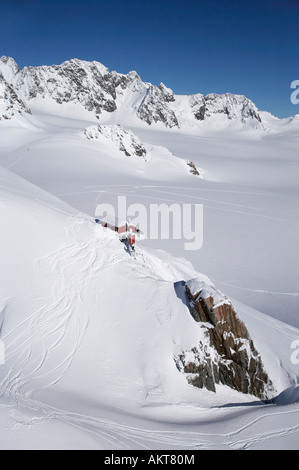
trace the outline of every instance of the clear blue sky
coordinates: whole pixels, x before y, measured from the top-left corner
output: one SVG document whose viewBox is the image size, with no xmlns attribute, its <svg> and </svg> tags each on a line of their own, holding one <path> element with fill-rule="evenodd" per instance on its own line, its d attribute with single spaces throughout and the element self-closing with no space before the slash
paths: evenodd
<svg viewBox="0 0 299 470">
<path fill-rule="evenodd" d="M 283 117 L 299 113 L 299 107 L 290 103 L 290 85 L 293 80 L 299 80 L 299 0 L 125 0 L 71 0 L 0 0 L 0 55 L 12 56 L 21 68 L 27 65 L 47 65 L 58 64 L 68 59 L 75 58 L 100 61 L 111 70 L 126 73 L 131 70 L 136 70 L 143 80 L 158 84 L 162 81 L 178 94 L 207 93 L 212 92 L 221 93 L 228 92 L 244 94 L 253 100 L 259 108 L 268 110 L 279 117 Z"/>
</svg>

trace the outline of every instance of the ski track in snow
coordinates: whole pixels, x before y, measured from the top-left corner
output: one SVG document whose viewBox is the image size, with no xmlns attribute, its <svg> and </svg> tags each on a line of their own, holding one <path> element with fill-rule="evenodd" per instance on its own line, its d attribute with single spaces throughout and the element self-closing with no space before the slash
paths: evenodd
<svg viewBox="0 0 299 470">
<path fill-rule="evenodd" d="M 76 389 L 77 373 L 86 367 L 80 363 L 90 351 L 87 333 L 101 304 L 101 293 L 96 276 L 113 268 L 120 262 L 121 254 L 110 249 L 108 236 L 102 251 L 90 217 L 66 214 L 67 207 L 37 194 L 29 198 L 69 217 L 65 245 L 37 261 L 33 278 L 38 282 L 28 297 L 12 298 L 5 312 L 6 298 L 0 306 L 0 333 L 13 322 L 20 322 L 1 338 L 5 343 L 6 363 L 3 370 L 7 375 L 0 382 L 0 408 L 2 413 L 7 407 L 8 419 L 3 424 L 3 442 L 31 446 L 42 441 L 31 441 L 31 428 L 44 439 L 43 444 L 47 446 L 60 427 L 50 424 L 54 421 L 65 424 L 70 432 L 58 445 L 80 445 L 80 438 L 90 436 L 92 446 L 113 449 L 249 449 L 299 443 L 299 411 L 297 394 L 285 390 L 275 404 L 251 402 L 241 403 L 228 393 L 222 406 L 215 405 L 214 397 L 190 394 L 174 389 L 178 401 L 167 399 L 168 387 L 164 385 L 164 376 L 156 363 L 142 370 L 147 395 L 140 408 L 134 403 L 133 413 L 121 411 L 115 403 L 110 407 L 93 398 L 99 393 L 90 386 L 86 396 Z M 298 210 L 295 201 L 298 190 L 297 153 L 298 119 L 287 132 L 287 120 L 272 123 L 272 118 L 261 115 L 266 132 L 240 134 L 231 122 L 226 129 L 222 119 L 201 124 L 194 121 L 194 103 L 188 98 L 188 112 L 183 111 L 187 103 L 178 96 L 176 105 L 166 104 L 170 111 L 175 109 L 181 125 L 180 130 L 152 126 L 136 121 L 131 116 L 145 101 L 150 89 L 135 83 L 129 94 L 122 90 L 116 100 L 119 113 L 102 113 L 100 124 L 119 122 L 134 129 L 150 145 L 167 147 L 181 165 L 173 164 L 157 152 L 147 169 L 136 161 L 136 167 L 124 160 L 124 171 L 109 146 L 101 148 L 79 141 L 79 135 L 86 126 L 98 124 L 94 115 L 82 112 L 87 102 L 79 96 L 78 105 L 60 108 L 61 112 L 46 99 L 39 103 L 31 100 L 33 114 L 4 125 L 1 158 L 4 166 L 52 193 L 87 211 L 106 199 L 115 201 L 115 196 L 124 195 L 134 202 L 152 203 L 203 203 L 209 219 L 215 219 L 213 229 L 224 228 L 223 220 L 243 234 L 250 223 L 250 229 L 257 228 L 257 236 L 277 237 L 285 230 L 286 255 L 279 265 L 277 276 L 296 276 L 295 265 L 289 275 L 287 263 L 296 263 L 296 238 Z M 279 284 L 271 265 L 260 273 L 258 289 L 250 289 L 253 278 L 242 275 L 244 267 L 219 254 L 219 248 L 226 252 L 226 241 L 216 238 L 216 249 L 211 258 L 218 257 L 212 277 L 225 279 L 232 265 L 231 281 L 236 284 L 214 281 L 218 284 L 236 289 L 239 296 L 260 299 L 271 306 L 276 302 L 279 316 L 280 304 L 294 305 L 299 292 L 274 292 L 283 284 L 282 290 L 296 290 L 294 282 Z M 125 275 L 149 281 L 154 291 L 157 284 L 164 302 L 153 309 L 146 304 L 146 310 L 166 333 L 170 330 L 178 312 L 163 282 L 172 287 L 176 266 L 165 265 L 138 247 Z M 295 368 L 288 369 L 289 353 L 288 340 L 298 339 L 298 329 L 242 305 L 241 309 L 249 323 L 261 329 L 260 336 L 265 332 L 265 349 L 269 339 L 270 355 L 276 346 L 279 351 L 273 358 L 273 369 L 287 366 L 280 384 L 299 382 Z M 187 157 L 202 164 L 205 177 L 201 180 L 187 174 L 187 168 L 182 169 Z M 58 387 L 41 394 L 54 405 L 43 404 L 38 392 L 61 382 Z M 134 182 L 138 184 L 107 184 L 86 186 L 98 182 Z M 127 378 L 117 377 L 116 383 L 121 392 Z M 273 248 L 270 242 L 265 258 L 272 261 Z M 183 338 L 190 317 L 180 324 Z M 41 216 L 29 207 L 29 219 Z M 250 259 L 247 268 L 254 275 L 255 265 Z M 75 381 L 75 389 L 68 383 L 68 377 Z M 222 258 L 227 264 L 225 271 L 221 269 Z M 112 373 L 104 362 L 103 371 Z M 18 257 L 15 266 L 20 266 L 22 258 Z M 6 272 L 3 265 L 4 291 Z M 92 74 L 88 68 L 88 83 Z"/>
<path fill-rule="evenodd" d="M 298 408 L 293 409 L 291 405 L 289 410 L 283 411 L 275 405 L 259 405 L 257 410 L 253 408 L 248 414 L 248 407 L 240 407 L 239 412 L 244 411 L 244 415 L 241 419 L 242 424 L 236 424 L 230 416 L 226 416 L 227 421 L 221 419 L 216 423 L 220 432 L 209 432 L 209 426 L 205 432 L 206 423 L 193 423 L 191 428 L 198 427 L 198 431 L 189 431 L 185 424 L 183 431 L 180 426 L 177 430 L 156 430 L 127 425 L 118 423 L 108 419 L 97 418 L 86 415 L 74 413 L 48 406 L 27 398 L 23 394 L 14 393 L 14 405 L 10 404 L 11 413 L 16 423 L 26 426 L 31 426 L 48 421 L 58 420 L 91 435 L 99 444 L 105 442 L 114 449 L 125 450 L 147 449 L 145 450 L 166 449 L 201 450 L 217 449 L 221 448 L 243 450 L 266 444 L 271 444 L 271 440 L 298 434 L 299 430 L 298 418 L 299 412 Z M 21 408 L 30 409 L 37 414 L 33 417 L 25 417 L 20 413 Z M 222 427 L 226 430 L 229 426 L 232 430 L 228 432 L 221 432 Z M 265 431 L 257 432 L 264 427 Z M 271 424 L 266 423 L 271 419 Z M 281 424 L 282 419 L 285 426 Z M 213 427 L 213 420 L 210 425 Z M 268 413 L 263 413 L 267 409 Z"/>
<path fill-rule="evenodd" d="M 26 157 L 29 151 L 29 148 L 28 148 L 24 151 L 23 151 L 22 155 L 14 162 L 10 164 L 6 167 L 6 169 L 10 169 L 12 168 L 16 165 Z"/>
<path fill-rule="evenodd" d="M 143 199 L 153 200 L 155 196 L 141 194 L 137 194 L 136 191 L 142 187 L 143 191 L 146 187 L 155 193 L 177 196 L 182 196 L 182 194 L 175 192 L 169 192 L 169 189 L 191 190 L 190 188 L 182 187 L 177 187 L 157 185 L 127 185 L 104 185 L 90 186 L 86 187 L 87 191 L 76 193 L 70 193 L 60 194 L 59 197 L 78 194 L 99 193 L 96 203 L 99 203 L 98 198 L 104 193 L 117 196 L 122 195 L 129 196 L 133 195 Z M 291 222 L 287 219 L 263 214 L 265 210 L 258 207 L 255 207 L 232 203 L 224 201 L 194 196 L 187 194 L 183 195 L 189 199 L 195 200 L 199 203 L 201 201 L 213 202 L 214 203 L 258 211 L 259 213 L 240 211 L 224 207 L 216 207 L 205 204 L 205 208 L 238 214 L 281 222 Z M 294 297 L 299 297 L 299 293 L 295 292 L 278 292 L 261 289 L 252 289 L 223 282 L 224 281 L 213 281 L 213 282 L 249 292 L 258 294 L 279 296 Z M 214 191 L 214 190 L 202 188 L 192 188 L 192 191 L 209 191 L 223 193 L 233 193 L 250 195 L 255 196 L 261 196 L 265 197 L 265 194 L 254 192 L 225 190 L 219 189 Z M 174 203 L 178 202 L 177 198 L 171 199 L 163 198 L 159 198 L 160 202 Z M 168 191 L 163 191 L 164 187 Z"/>
<path fill-rule="evenodd" d="M 222 207 L 217 207 L 209 205 L 205 205 L 205 208 L 213 210 L 234 213 L 248 216 L 255 217 L 283 222 L 292 222 L 292 219 L 281 218 L 259 213 L 248 212 Z M 224 201 L 207 198 L 203 198 L 202 196 L 193 196 L 189 194 L 184 194 L 188 199 L 195 200 L 199 203 L 202 201 L 244 209 L 248 209 L 253 211 L 266 212 L 265 210 L 258 207 L 255 207 L 232 203 Z M 115 191 L 105 190 L 105 194 L 131 196 L 133 195 L 139 198 L 154 200 L 154 196 L 146 195 L 138 193 L 132 191 L 132 189 L 140 189 L 140 185 L 131 187 L 130 192 L 123 190 L 128 187 L 125 185 L 115 186 Z M 91 190 L 58 194 L 57 197 L 63 197 L 87 194 L 97 194 L 102 195 L 104 191 L 93 189 Z M 152 190 L 154 188 L 154 192 L 172 196 L 182 197 L 182 193 L 177 193 L 159 190 L 154 187 L 148 187 Z M 177 198 L 173 199 L 159 198 L 160 203 L 161 202 L 177 203 Z M 121 188 L 121 193 L 116 191 L 117 187 Z M 240 194 L 249 194 L 244 192 L 235 191 Z M 217 190 L 223 192 L 234 192 L 234 191 Z M 249 193 L 252 195 L 262 195 L 255 193 Z M 200 190 L 196 188 L 192 188 L 192 190 Z M 208 191 L 205 189 L 201 189 L 201 191 Z M 180 188 L 186 190 L 189 188 Z M 169 188 L 166 185 L 165 188 Z"/>
<path fill-rule="evenodd" d="M 21 333 L 15 337 L 15 341 L 8 343 L 6 355 L 7 361 L 13 361 L 13 366 L 3 381 L 2 386 L 5 390 L 7 395 L 12 396 L 22 391 L 30 384 L 38 383 L 42 379 L 42 388 L 46 388 L 59 382 L 71 365 L 74 357 L 84 339 L 89 323 L 88 312 L 81 308 L 85 285 L 99 270 L 103 270 L 108 265 L 109 269 L 120 261 L 110 259 L 107 263 L 109 256 L 97 249 L 98 240 L 95 235 L 87 238 L 84 235 L 85 226 L 90 224 L 90 218 L 82 216 L 70 217 L 68 228 L 68 235 L 73 238 L 74 242 L 49 255 L 36 263 L 36 270 L 46 269 L 46 275 L 52 275 L 53 283 L 51 295 L 44 305 L 30 317 L 11 331 L 6 337 L 22 328 Z M 57 348 L 61 349 L 60 357 L 64 357 L 64 361 L 49 367 L 51 355 Z M 72 281 L 71 287 L 68 281 L 71 275 Z M 84 239 L 89 241 L 80 241 L 80 237 Z M 36 390 L 31 388 L 29 394 Z M 68 348 L 64 351 L 65 343 Z M 36 384 L 36 389 L 41 388 Z M 42 343 L 42 351 L 39 350 Z M 28 327 L 24 328 L 27 322 Z"/>
<path fill-rule="evenodd" d="M 44 303 L 33 315 L 16 327 L 13 331 L 22 330 L 13 343 L 8 344 L 7 358 L 13 365 L 1 385 L 2 395 L 10 399 L 9 410 L 14 422 L 27 427 L 49 421 L 58 420 L 91 436 L 95 441 L 114 449 L 154 449 L 161 448 L 190 450 L 223 448 L 230 449 L 246 449 L 253 448 L 257 445 L 267 445 L 277 438 L 299 434 L 299 425 L 289 421 L 298 420 L 299 410 L 290 405 L 286 412 L 276 405 L 260 406 L 250 409 L 245 406 L 231 407 L 232 413 L 218 421 L 218 433 L 208 431 L 214 427 L 213 419 L 208 425 L 208 417 L 211 410 L 203 411 L 202 422 L 190 424 L 192 431 L 188 430 L 188 425 L 184 425 L 184 431 L 179 424 L 176 430 L 155 430 L 125 425 L 108 420 L 69 412 L 45 405 L 29 398 L 37 390 L 57 384 L 71 366 L 76 353 L 83 341 L 89 324 L 88 312 L 77 307 L 82 305 L 85 285 L 100 271 L 111 268 L 120 262 L 115 255 L 106 255 L 108 250 L 102 251 L 98 249 L 98 240 L 94 233 L 90 233 L 90 218 L 83 215 L 69 218 L 67 233 L 69 242 L 60 249 L 50 254 L 36 263 L 37 274 L 51 275 L 53 279 L 52 291 Z M 51 355 L 60 347 L 59 356 L 64 358 L 62 362 L 55 363 L 51 362 Z M 141 252 L 135 269 L 138 271 L 140 265 L 147 264 L 146 255 Z M 35 416 L 25 417 L 21 412 L 22 408 L 33 411 Z M 296 334 L 290 335 L 292 328 L 287 326 L 285 333 L 293 338 Z M 67 281 L 72 273 L 72 285 L 66 289 Z M 227 430 L 227 422 L 231 422 L 230 431 L 221 432 L 222 429 Z M 234 422 L 234 412 L 238 412 L 238 420 Z M 155 275 L 154 265 L 152 279 L 159 279 Z M 161 322 L 161 319 L 157 311 L 157 321 Z M 41 343 L 43 346 L 41 351 L 37 348 Z M 265 424 L 268 420 L 272 420 L 270 425 Z M 273 327 L 278 328 L 273 319 Z M 256 425 L 260 431 L 256 432 Z"/>
<path fill-rule="evenodd" d="M 16 423 L 26 426 L 31 426 L 47 421 L 58 420 L 93 436 L 96 442 L 104 442 L 116 449 L 153 449 L 157 448 L 210 449 L 220 448 L 235 449 L 246 449 L 269 445 L 279 438 L 295 436 L 299 433 L 299 410 L 291 405 L 284 407 L 273 405 L 253 407 L 231 407 L 232 411 L 238 411 L 239 419 L 235 421 L 228 413 L 224 419 L 217 422 L 218 433 L 208 431 L 216 427 L 212 420 L 207 426 L 210 410 L 207 411 L 204 424 L 192 424 L 192 429 L 198 426 L 198 431 L 181 430 L 180 426 L 175 430 L 155 430 L 121 424 L 108 420 L 69 412 L 45 405 L 28 398 L 35 390 L 57 384 L 71 366 L 76 353 L 83 341 L 89 324 L 88 311 L 77 308 L 83 303 L 85 285 L 97 272 L 111 267 L 118 263 L 117 259 L 111 259 L 97 249 L 97 239 L 83 236 L 90 219 L 83 215 L 69 218 L 68 234 L 74 241 L 39 261 L 36 266 L 37 270 L 41 268 L 52 274 L 54 280 L 51 295 L 39 309 L 11 332 L 21 331 L 7 347 L 7 360 L 13 361 L 13 366 L 0 387 L 0 394 L 10 398 L 11 402 L 9 407 Z M 121 194 L 134 195 L 148 199 L 155 199 L 152 195 L 136 194 L 136 189 L 148 187 L 151 191 L 172 196 L 182 196 L 178 193 L 163 191 L 164 186 L 116 185 L 105 185 L 105 190 L 89 187 L 85 193 L 95 193 L 101 195 L 104 191 L 110 194 L 120 195 L 116 188 L 121 188 Z M 213 203 L 258 211 L 258 214 L 250 214 L 221 207 L 208 207 L 212 209 L 235 212 L 278 220 L 282 219 L 261 215 L 262 209 L 216 200 L 192 196 L 188 199 L 204 200 Z M 267 324 L 278 330 L 282 328 L 285 334 L 291 339 L 297 339 L 297 330 L 287 325 L 278 326 L 277 321 L 267 316 Z M 298 297 L 299 293 L 250 289 L 222 282 L 225 285 L 258 293 L 266 294 Z M 66 345 L 68 350 L 57 355 L 64 358 L 62 362 L 49 366 L 51 355 Z M 35 417 L 22 417 L 21 408 L 33 410 Z M 248 193 L 239 191 L 213 190 L 215 192 L 262 195 L 258 193 Z M 63 288 L 67 283 L 72 272 L 72 286 L 67 289 Z M 43 349 L 36 354 L 37 344 L 43 344 Z M 10 166 L 13 166 L 26 157 L 26 153 Z M 157 320 L 163 325 L 162 317 L 157 312 Z M 163 200 L 176 203 L 176 198 Z M 200 191 L 213 191 L 208 189 L 196 189 Z M 59 195 L 84 194 L 84 192 Z M 248 316 L 256 316 L 249 311 Z M 39 386 L 38 381 L 42 381 L 43 385 Z M 73 267 L 76 262 L 76 271 Z"/>
<path fill-rule="evenodd" d="M 247 288 L 229 283 L 223 282 L 225 281 L 220 281 L 212 280 L 214 283 L 221 284 L 239 289 L 258 293 L 275 295 L 288 296 L 299 297 L 299 293 L 289 292 L 280 292 L 272 291 L 257 289 L 253 289 Z"/>
<path fill-rule="evenodd" d="M 158 448 L 207 449 L 219 448 L 236 449 L 247 449 L 270 444 L 278 438 L 289 437 L 299 433 L 299 424 L 288 421 L 298 421 L 299 410 L 290 405 L 287 411 L 276 405 L 252 407 L 241 406 L 231 407 L 232 411 L 238 411 L 239 419 L 234 422 L 233 417 L 227 414 L 226 418 L 217 422 L 219 433 L 208 432 L 215 424 L 212 419 L 210 424 L 203 413 L 204 423 L 192 423 L 192 429 L 198 426 L 198 431 L 188 431 L 188 425 L 184 425 L 184 432 L 180 426 L 175 430 L 153 430 L 120 424 L 109 420 L 73 413 L 48 406 L 28 398 L 35 391 L 58 383 L 71 366 L 76 353 L 83 341 L 89 324 L 88 311 L 80 309 L 84 295 L 85 285 L 100 271 L 111 268 L 120 262 L 116 256 L 106 254 L 98 249 L 98 239 L 90 233 L 90 218 L 85 215 L 70 217 L 68 226 L 67 235 L 72 241 L 37 262 L 36 269 L 38 274 L 51 275 L 53 279 L 52 291 L 39 309 L 10 332 L 21 331 L 7 347 L 7 361 L 13 361 L 13 365 L 0 387 L 1 395 L 10 398 L 9 410 L 15 422 L 25 426 L 31 426 L 47 421 L 58 420 L 93 436 L 96 442 L 103 443 L 115 449 L 154 449 Z M 50 361 L 51 355 L 60 348 L 64 348 L 58 356 L 64 358 L 62 362 L 54 364 Z M 285 326 L 283 332 L 293 339 L 297 337 L 295 328 L 293 336 L 291 327 Z M 36 416 L 29 418 L 21 415 L 22 408 L 32 410 Z M 284 293 L 252 290 L 258 292 L 279 295 L 299 295 L 296 293 Z M 141 264 L 147 264 L 145 254 L 139 253 Z M 277 322 L 268 318 L 268 322 L 278 330 Z M 68 281 L 71 274 L 72 280 L 71 287 Z M 43 346 L 40 352 L 37 348 L 41 343 Z M 157 321 L 162 320 L 157 312 Z M 230 432 L 220 432 L 229 428 Z M 271 419 L 271 424 L 264 424 Z M 208 418 L 211 410 L 207 410 Z"/>
</svg>

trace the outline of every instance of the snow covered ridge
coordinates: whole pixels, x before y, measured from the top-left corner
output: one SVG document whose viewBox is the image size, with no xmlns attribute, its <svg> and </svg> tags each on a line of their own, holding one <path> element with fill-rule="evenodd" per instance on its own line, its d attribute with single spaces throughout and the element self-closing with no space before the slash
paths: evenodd
<svg viewBox="0 0 299 470">
<path fill-rule="evenodd" d="M 180 159 L 171 153 L 167 148 L 159 146 L 155 146 L 142 142 L 133 132 L 118 125 L 95 125 L 89 126 L 79 135 L 90 141 L 96 141 L 98 145 L 98 149 L 101 150 L 106 147 L 110 153 L 110 156 L 116 151 L 119 156 L 136 157 L 134 163 L 142 161 L 148 164 L 163 160 L 171 165 L 176 165 L 178 169 L 184 174 L 188 173 L 198 177 L 203 178 L 204 173 L 203 169 L 198 166 L 196 166 L 194 162 Z"/>
<path fill-rule="evenodd" d="M 116 149 L 120 151 L 125 153 L 125 155 L 129 157 L 133 155 L 138 157 L 142 157 L 146 160 L 147 151 L 143 144 L 133 132 L 125 129 L 118 125 L 100 125 L 96 126 L 90 126 L 86 128 L 84 132 L 84 136 L 89 140 L 95 139 L 98 140 L 104 139 L 110 141 Z"/>
<path fill-rule="evenodd" d="M 227 93 L 222 95 L 212 94 L 205 96 L 199 94 L 188 96 L 176 96 L 173 91 L 162 83 L 158 86 L 143 82 L 137 73 L 133 71 L 125 75 L 114 71 L 110 72 L 106 67 L 98 62 L 88 62 L 76 59 L 69 60 L 59 65 L 32 67 L 26 67 L 21 71 L 13 59 L 3 56 L 0 60 L 0 71 L 9 84 L 23 99 L 27 106 L 39 99 L 50 100 L 60 105 L 70 103 L 79 104 L 103 122 L 112 114 L 123 116 L 126 111 L 131 113 L 134 118 L 149 125 L 160 123 L 169 128 L 179 128 L 183 125 L 201 125 L 202 121 L 208 121 L 215 119 L 220 127 L 230 122 L 235 122 L 242 126 L 247 125 L 255 129 L 264 129 L 261 116 L 257 108 L 249 99 L 244 96 Z"/>
<path fill-rule="evenodd" d="M 182 352 L 176 359 L 176 363 L 179 370 L 187 375 L 188 382 L 199 388 L 204 388 L 216 392 L 216 385 L 220 383 L 245 394 L 249 393 L 263 400 L 274 397 L 274 387 L 266 372 L 260 355 L 256 349 L 245 324 L 239 319 L 230 300 L 216 289 L 212 284 L 208 284 L 200 279 L 192 279 L 186 283 L 185 287 L 191 313 L 195 321 L 199 323 L 204 333 L 198 344 L 189 351 Z"/>
</svg>

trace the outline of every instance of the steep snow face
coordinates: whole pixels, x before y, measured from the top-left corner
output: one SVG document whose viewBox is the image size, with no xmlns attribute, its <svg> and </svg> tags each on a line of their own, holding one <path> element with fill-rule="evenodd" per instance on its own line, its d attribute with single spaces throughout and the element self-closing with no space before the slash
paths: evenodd
<svg viewBox="0 0 299 470">
<path fill-rule="evenodd" d="M 1 195 L 0 214 L 3 225 L 0 236 L 1 265 L 0 270 L 1 290 L 0 305 L 6 305 L 6 313 L 2 319 L 1 338 L 6 346 L 7 362 L 0 369 L 1 387 L 9 397 L 24 400 L 38 396 L 49 400 L 52 391 L 80 393 L 98 403 L 112 404 L 136 411 L 141 405 L 158 403 L 166 399 L 176 403 L 178 390 L 184 390 L 188 397 L 188 386 L 176 369 L 175 356 L 183 350 L 191 350 L 194 345 L 205 344 L 200 354 L 206 358 L 214 354 L 206 339 L 206 329 L 195 323 L 186 304 L 181 288 L 184 279 L 196 279 L 203 297 L 214 295 L 217 309 L 221 300 L 229 301 L 220 294 L 206 276 L 196 272 L 187 261 L 166 259 L 162 252 L 157 253 L 137 247 L 135 257 L 130 256 L 114 232 L 104 229 L 87 216 L 75 213 L 69 206 L 7 171 L 0 170 Z M 219 388 L 220 400 L 226 396 L 228 390 Z M 195 284 L 189 283 L 192 293 Z M 119 392 L 120 382 L 124 388 Z"/>
<path fill-rule="evenodd" d="M 180 350 L 191 348 L 202 336 L 201 330 L 196 327 L 188 311 L 174 287 L 174 283 L 182 278 L 184 270 L 189 278 L 195 274 L 193 268 L 183 263 L 179 269 L 159 256 L 138 248 L 135 257 L 130 256 L 116 234 L 95 224 L 92 218 L 74 212 L 70 207 L 7 171 L 0 170 L 0 184 L 1 192 L 0 215 L 3 225 L 0 235 L 0 252 L 1 256 L 0 277 L 1 287 L 0 306 L 6 306 L 1 318 L 1 340 L 5 346 L 6 361 L 0 368 L 0 400 L 9 399 L 13 407 L 20 403 L 29 408 L 35 403 L 39 410 L 42 403 L 56 407 L 70 406 L 70 396 L 75 397 L 71 407 L 75 411 L 78 396 L 85 414 L 91 402 L 97 411 L 102 406 L 144 415 L 143 408 L 168 401 L 178 402 L 178 390 L 182 389 L 188 396 L 188 385 L 176 369 L 174 357 Z M 222 400 L 226 393 L 224 388 L 220 393 Z"/>
<path fill-rule="evenodd" d="M 31 114 L 31 111 L 27 107 L 23 101 L 18 95 L 15 91 L 13 87 L 7 82 L 0 71 L 0 120 L 7 120 L 12 119 L 15 115 Z"/>
<path fill-rule="evenodd" d="M 95 139 L 100 141 L 103 140 L 107 140 L 112 143 L 115 148 L 129 157 L 133 155 L 139 157 L 144 157 L 146 160 L 147 151 L 143 144 L 138 137 L 134 135 L 131 131 L 125 129 L 118 125 L 100 125 L 96 126 L 90 126 L 84 130 L 84 136 L 89 140 Z"/>
<path fill-rule="evenodd" d="M 183 110 L 181 106 L 182 98 L 175 95 L 173 91 L 162 83 L 158 86 L 143 82 L 136 72 L 131 72 L 125 75 L 109 70 L 103 65 L 98 62 L 89 62 L 73 59 L 58 65 L 35 67 L 26 67 L 20 72 L 13 59 L 3 56 L 0 60 L 0 70 L 8 81 L 19 92 L 23 99 L 29 103 L 37 99 L 50 100 L 60 105 L 70 103 L 79 104 L 103 122 L 110 119 L 111 115 L 119 116 L 122 112 L 128 112 L 128 106 L 134 117 L 150 125 L 159 123 L 168 128 L 180 128 L 182 124 L 195 125 L 200 126 L 201 122 L 216 117 L 220 114 L 224 116 L 228 122 L 232 121 L 242 125 L 247 124 L 257 129 L 263 129 L 262 121 L 258 111 L 254 104 L 244 96 L 227 94 L 223 95 L 210 94 L 205 97 L 199 94 L 185 97 Z M 223 128 L 224 123 L 217 121 L 217 125 Z"/>
</svg>

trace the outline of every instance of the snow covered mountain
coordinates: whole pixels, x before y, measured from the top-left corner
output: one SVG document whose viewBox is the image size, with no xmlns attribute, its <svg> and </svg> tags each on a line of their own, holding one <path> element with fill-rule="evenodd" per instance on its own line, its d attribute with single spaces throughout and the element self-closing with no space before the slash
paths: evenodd
<svg viewBox="0 0 299 470">
<path fill-rule="evenodd" d="M 33 67 L 26 67 L 21 71 L 13 59 L 3 56 L 0 60 L 0 70 L 4 75 L 15 92 L 20 94 L 29 107 L 37 102 L 50 100 L 57 104 L 78 104 L 93 114 L 102 121 L 107 120 L 112 113 L 117 118 L 130 111 L 132 115 L 149 125 L 156 123 L 160 123 L 169 128 L 175 127 L 179 128 L 187 123 L 194 125 L 199 122 L 223 116 L 228 121 L 235 121 L 242 125 L 248 125 L 257 129 L 264 129 L 262 119 L 255 105 L 244 96 L 228 94 L 223 95 L 211 94 L 204 96 L 200 94 L 188 96 L 176 96 L 172 90 L 168 88 L 162 83 L 158 86 L 143 82 L 136 72 L 130 72 L 126 75 L 115 72 L 111 72 L 104 66 L 97 62 L 88 62 L 75 59 L 65 62 L 60 65 Z"/>
<path fill-rule="evenodd" d="M 298 161 L 299 129 L 298 115 L 282 120 L 260 110 L 247 98 L 233 94 L 178 96 L 163 84 L 156 86 L 143 82 L 135 71 L 124 75 L 110 71 L 100 63 L 71 60 L 57 66 L 27 67 L 20 71 L 13 58 L 0 58 L 0 410 L 0 448 L 28 448 L 191 449 L 298 448 L 298 363 L 291 359 L 299 337 L 298 305 L 299 169 Z M 204 242 L 201 250 L 185 251 L 182 237 L 149 237 L 139 242 L 132 257 L 115 234 L 94 223 L 97 207 L 102 203 L 117 206 L 119 196 L 126 196 L 127 205 L 135 210 L 138 202 L 149 215 L 152 205 L 185 206 L 204 204 Z M 1 365 L 1 346 L 5 346 L 5 363 Z M 184 235 L 184 217 L 180 229 Z"/>
</svg>

